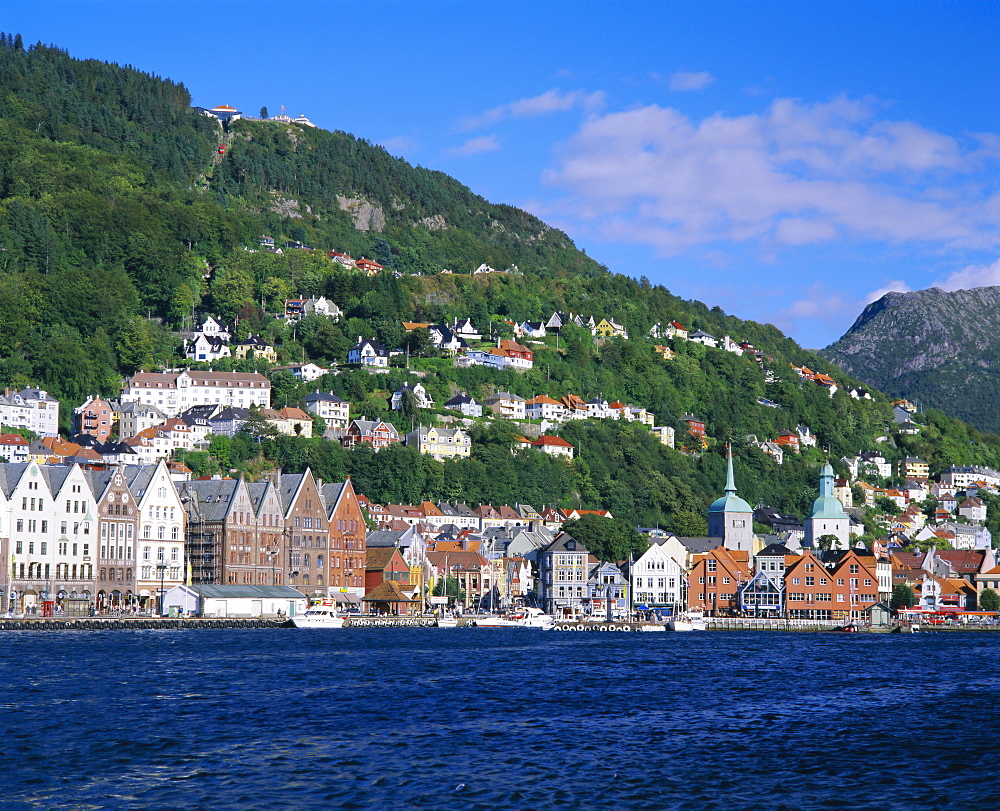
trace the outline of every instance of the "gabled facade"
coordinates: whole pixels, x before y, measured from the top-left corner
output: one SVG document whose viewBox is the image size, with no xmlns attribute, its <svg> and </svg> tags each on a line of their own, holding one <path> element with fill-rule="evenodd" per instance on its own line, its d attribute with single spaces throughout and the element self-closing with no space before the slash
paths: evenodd
<svg viewBox="0 0 1000 811">
<path fill-rule="evenodd" d="M 303 474 L 282 474 L 276 483 L 284 511 L 284 530 L 289 539 L 289 568 L 287 584 L 310 596 L 327 596 L 329 583 L 329 520 L 319 487 L 311 471 L 308 467 Z"/>
<path fill-rule="evenodd" d="M 341 440 L 344 447 L 354 447 L 364 444 L 371 444 L 377 451 L 395 442 L 399 442 L 399 435 L 395 427 L 390 424 L 380 421 L 355 420 L 349 424 L 347 431 Z"/>
<path fill-rule="evenodd" d="M 367 529 L 362 508 L 349 477 L 344 482 L 324 484 L 321 489 L 327 511 L 329 531 L 329 589 L 331 593 L 347 593 L 359 599 L 365 595 L 366 549 Z"/>
<path fill-rule="evenodd" d="M 672 557 L 666 544 L 653 539 L 649 547 L 629 568 L 633 606 L 645 605 L 652 609 L 668 609 L 675 614 L 685 603 L 686 572 L 682 562 Z"/>
<path fill-rule="evenodd" d="M 369 367 L 388 367 L 389 353 L 385 347 L 376 341 L 368 339 L 362 340 L 359 335 L 358 342 L 349 349 L 347 359 L 348 364 L 356 364 Z"/>
<path fill-rule="evenodd" d="M 728 549 L 721 546 L 704 553 L 693 556 L 687 595 L 688 609 L 693 610 L 701 610 L 716 616 L 739 610 L 739 587 L 751 577 L 751 564 L 749 552 Z"/>
<path fill-rule="evenodd" d="M 567 533 L 563 532 L 544 549 L 538 553 L 539 580 L 538 585 L 538 600 L 543 611 L 553 617 L 575 616 L 584 613 L 585 602 L 587 595 L 587 580 L 590 567 L 588 550 Z"/>
<path fill-rule="evenodd" d="M 468 458 L 471 454 L 471 439 L 463 430 L 439 428 L 432 426 L 420 426 L 406 437 L 406 444 L 417 449 L 419 453 L 430 456 L 438 461 L 442 461 L 447 458 Z"/>
</svg>

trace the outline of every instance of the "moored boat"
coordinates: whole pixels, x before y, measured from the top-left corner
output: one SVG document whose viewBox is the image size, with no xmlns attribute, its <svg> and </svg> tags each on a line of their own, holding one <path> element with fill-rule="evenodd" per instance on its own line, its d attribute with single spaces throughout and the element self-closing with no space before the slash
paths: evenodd
<svg viewBox="0 0 1000 811">
<path fill-rule="evenodd" d="M 668 626 L 671 631 L 683 632 L 692 631 L 702 631 L 706 630 L 706 625 L 702 611 L 690 611 L 674 617 L 668 621 Z"/>
<path fill-rule="evenodd" d="M 475 622 L 477 627 L 516 627 L 550 629 L 555 623 L 554 619 L 537 608 L 526 607 L 502 616 L 494 616 L 477 618 Z"/>
<path fill-rule="evenodd" d="M 338 615 L 334 605 L 319 604 L 310 607 L 302 614 L 291 618 L 296 628 L 342 628 L 345 623 L 345 617 Z"/>
</svg>

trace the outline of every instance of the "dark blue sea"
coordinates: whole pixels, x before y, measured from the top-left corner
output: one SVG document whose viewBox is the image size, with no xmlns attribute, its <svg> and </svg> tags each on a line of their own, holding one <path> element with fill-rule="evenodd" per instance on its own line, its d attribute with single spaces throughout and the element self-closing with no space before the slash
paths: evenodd
<svg viewBox="0 0 1000 811">
<path fill-rule="evenodd" d="M 380 808 L 494 809 L 499 808 L 1000 808 L 1000 632 L 898 635 L 765 633 L 611 634 L 479 629 L 349 629 L 341 630 L 0 632 L 2 808 Z"/>
</svg>

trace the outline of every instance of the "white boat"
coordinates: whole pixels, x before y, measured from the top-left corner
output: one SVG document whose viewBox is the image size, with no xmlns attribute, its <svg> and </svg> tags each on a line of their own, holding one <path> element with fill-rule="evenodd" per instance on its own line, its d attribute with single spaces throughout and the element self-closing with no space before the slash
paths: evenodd
<svg viewBox="0 0 1000 811">
<path fill-rule="evenodd" d="M 438 617 L 436 623 L 436 627 L 443 628 L 454 628 L 458 627 L 458 619 L 453 615 L 449 614 L 445 614 Z"/>
<path fill-rule="evenodd" d="M 678 615 L 668 621 L 668 626 L 671 631 L 683 632 L 692 631 L 702 631 L 706 630 L 706 625 L 702 611 L 689 611 Z"/>
<path fill-rule="evenodd" d="M 525 607 L 503 616 L 494 616 L 477 618 L 475 622 L 477 627 L 516 627 L 550 629 L 555 625 L 555 621 L 539 609 L 530 607 Z"/>
<path fill-rule="evenodd" d="M 293 624 L 298 628 L 343 628 L 346 619 L 338 614 L 334 605 L 315 605 L 308 608 L 303 614 L 292 617 Z"/>
</svg>

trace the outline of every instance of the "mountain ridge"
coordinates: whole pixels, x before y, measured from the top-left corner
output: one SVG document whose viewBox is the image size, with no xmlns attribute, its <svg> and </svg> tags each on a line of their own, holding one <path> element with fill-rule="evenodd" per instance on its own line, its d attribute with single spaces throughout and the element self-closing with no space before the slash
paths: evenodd
<svg viewBox="0 0 1000 811">
<path fill-rule="evenodd" d="M 965 290 L 945 291 L 937 287 L 911 292 L 890 292 L 868 305 L 845 334 L 819 353 L 869 384 L 904 398 L 942 409 L 975 425 L 982 431 L 1000 432 L 1000 412 L 992 404 L 994 391 L 1000 376 L 1000 286 L 990 286 Z"/>
</svg>

